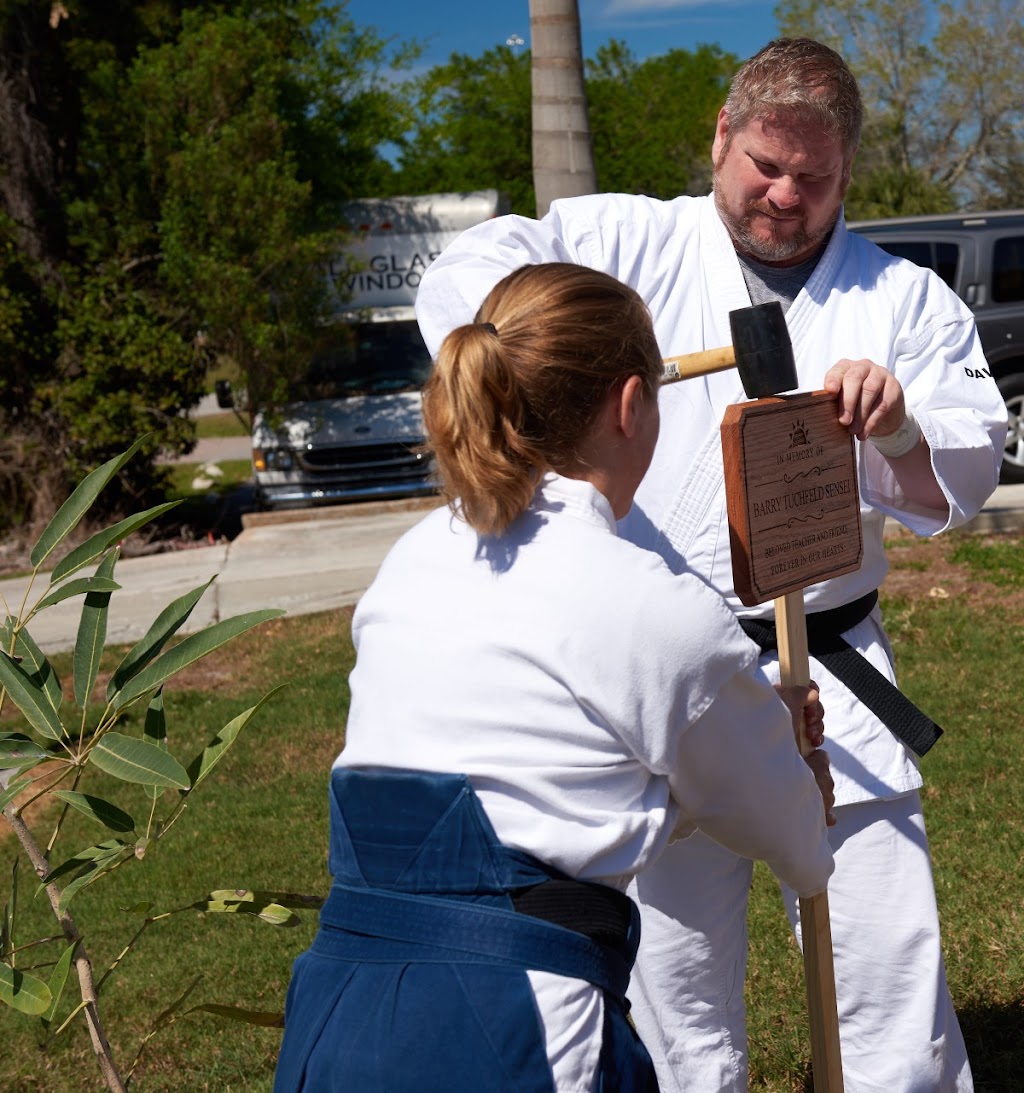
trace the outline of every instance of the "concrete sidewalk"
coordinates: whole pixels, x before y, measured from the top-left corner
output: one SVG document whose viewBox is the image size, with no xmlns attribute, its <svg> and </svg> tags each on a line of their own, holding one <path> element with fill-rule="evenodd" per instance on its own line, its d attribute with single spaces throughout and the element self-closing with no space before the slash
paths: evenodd
<svg viewBox="0 0 1024 1093">
<path fill-rule="evenodd" d="M 114 573 L 122 589 L 111 596 L 107 641 L 111 643 L 132 643 L 142 637 L 161 610 L 171 601 L 215 576 L 216 580 L 197 605 L 183 631 L 192 632 L 224 617 L 275 606 L 294 614 L 326 610 L 354 604 L 372 580 L 386 552 L 401 535 L 439 502 L 433 498 L 409 502 L 380 502 L 319 509 L 244 515 L 242 531 L 233 541 L 135 558 L 123 558 Z M 28 626 L 34 640 L 48 653 L 71 648 L 75 642 L 82 599 L 77 596 L 45 610 Z M 1024 530 L 1024 485 L 1000 486 L 982 513 L 967 527 L 975 532 L 1008 532 Z M 27 578 L 0 580 L 0 605 L 15 613 L 25 598 Z M 36 600 L 46 592 L 45 578 L 32 594 Z"/>
<path fill-rule="evenodd" d="M 297 614 L 326 610 L 354 604 L 373 578 L 388 548 L 438 500 L 417 508 L 364 505 L 306 513 L 300 523 L 296 513 L 281 514 L 292 519 L 250 523 L 233 541 L 119 560 L 113 577 L 123 587 L 110 597 L 107 643 L 131 643 L 140 639 L 163 608 L 173 600 L 216 576 L 181 631 L 186 634 L 239 613 L 273 607 Z M 83 599 L 80 595 L 43 610 L 27 627 L 34 640 L 47 653 L 73 648 Z M 25 599 L 28 577 L 0 580 L 0 607 L 15 613 Z M 31 592 L 35 601 L 47 592 L 45 573 Z"/>
</svg>

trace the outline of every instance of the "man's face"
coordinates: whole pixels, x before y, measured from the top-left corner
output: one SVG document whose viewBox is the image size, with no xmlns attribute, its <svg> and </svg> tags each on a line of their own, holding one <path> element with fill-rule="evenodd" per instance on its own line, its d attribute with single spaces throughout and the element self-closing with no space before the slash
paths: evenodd
<svg viewBox="0 0 1024 1093">
<path fill-rule="evenodd" d="M 819 131 L 757 118 L 740 131 L 731 131 L 725 109 L 720 112 L 713 147 L 715 202 L 720 215 L 738 250 L 762 262 L 782 266 L 795 265 L 809 257 L 820 247 L 834 225 L 849 179 L 839 141 Z"/>
</svg>

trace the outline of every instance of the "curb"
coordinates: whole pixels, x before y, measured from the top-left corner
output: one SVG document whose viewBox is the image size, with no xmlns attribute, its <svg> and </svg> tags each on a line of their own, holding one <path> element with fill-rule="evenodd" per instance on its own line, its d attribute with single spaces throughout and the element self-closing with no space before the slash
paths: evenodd
<svg viewBox="0 0 1024 1093">
<path fill-rule="evenodd" d="M 439 507 L 442 503 L 438 495 L 387 500 L 359 502 L 339 505 L 322 505 L 299 508 L 244 512 L 241 516 L 242 529 L 285 524 L 327 521 L 340 521 L 352 518 L 365 517 L 401 512 L 425 511 Z"/>
</svg>

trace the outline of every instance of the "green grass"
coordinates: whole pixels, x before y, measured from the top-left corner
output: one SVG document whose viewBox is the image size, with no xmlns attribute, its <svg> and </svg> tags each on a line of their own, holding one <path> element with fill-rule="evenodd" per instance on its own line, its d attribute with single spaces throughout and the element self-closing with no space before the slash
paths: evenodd
<svg viewBox="0 0 1024 1093">
<path fill-rule="evenodd" d="M 168 467 L 168 481 L 167 500 L 187 500 L 195 498 L 206 498 L 213 492 L 222 494 L 247 483 L 252 478 L 252 463 L 248 460 L 223 460 L 216 464 L 223 474 L 219 477 L 213 478 L 213 487 L 198 488 L 192 484 L 200 474 L 201 468 L 196 464 L 175 464 Z"/>
<path fill-rule="evenodd" d="M 974 575 L 988 580 L 1001 587 L 1019 588 L 1024 587 L 1024 572 L 1021 565 L 1021 544 L 1018 539 L 1010 538 L 1003 540 L 983 540 L 965 536 L 958 539 L 956 547 L 951 556 L 954 562 L 965 564 Z"/>
<path fill-rule="evenodd" d="M 1024 676 L 1024 638 L 1021 595 L 1007 599 L 1005 589 L 1020 589 L 1024 580 L 1024 543 L 1015 538 L 992 539 L 956 536 L 914 547 L 914 557 L 901 563 L 903 572 L 921 572 L 921 594 L 892 597 L 882 588 L 883 613 L 893 642 L 902 690 L 946 730 L 943 740 L 922 760 L 924 809 L 932 853 L 949 983 L 971 1057 L 976 1093 L 1003 1093 L 1024 1088 L 1024 917 L 1021 882 L 1024 829 L 1020 808 L 1019 772 L 1024 755 L 1024 725 L 1015 699 Z M 747 994 L 750 1011 L 751 1089 L 780 1093 L 809 1091 L 801 961 L 789 930 L 777 888 L 768 870 L 757 864 L 750 911 L 751 960 Z M 940 553 L 977 587 L 972 597 L 929 598 L 929 573 Z"/>
<path fill-rule="evenodd" d="M 151 526 L 159 529 L 162 536 L 168 539 L 178 535 L 195 540 L 209 537 L 233 539 L 240 532 L 242 504 L 247 492 L 245 488 L 252 482 L 252 464 L 247 460 L 224 460 L 216 464 L 223 474 L 218 477 L 204 475 L 202 467 L 195 464 L 175 464 L 167 467 L 168 477 L 167 499 L 181 502 Z M 208 477 L 213 485 L 198 488 L 193 484 L 199 477 Z"/>
<path fill-rule="evenodd" d="M 1021 878 L 1024 825 L 1020 817 L 1018 775 L 1024 756 L 1024 737 L 1016 697 L 1024 672 L 1021 626 L 1024 546 L 1019 540 L 950 539 L 896 550 L 901 577 L 917 582 L 919 590 L 881 596 L 905 691 L 946 729 L 946 736 L 922 762 L 927 784 L 924 796 L 950 982 L 972 1058 L 977 1093 L 1005 1093 L 1020 1088 L 1024 1065 L 1024 917 Z M 172 745 L 189 757 L 226 721 L 280 681 L 288 684 L 250 725 L 170 836 L 141 865 L 134 863 L 79 895 L 73 903 L 97 966 L 109 964 L 130 934 L 134 918 L 120 909 L 150 899 L 161 908 L 179 907 L 219 887 L 258 887 L 322 894 L 327 890 L 327 780 L 330 764 L 342 745 L 352 659 L 348 611 L 275 621 L 209 658 L 166 693 Z M 232 1004 L 258 1010 L 280 1010 L 293 958 L 307 946 L 315 930 L 314 914 L 295 929 L 278 929 L 253 920 L 189 912 L 155 924 L 109 981 L 104 993 L 115 1050 L 127 1061 L 158 1014 L 201 972 L 204 977 L 190 1001 Z M 807 1038 L 800 957 L 793 943 L 773 879 L 757 866 L 750 910 L 751 953 L 747 989 L 750 1022 L 751 1090 L 773 1093 L 809 1091 Z M 281 1032 L 244 1026 L 202 1013 L 178 1019 L 151 1042 L 132 1087 L 141 1093 L 269 1091 Z M 43 1053 L 37 1048 L 31 1024 L 0 1006 L 0 1087 L 9 1093 L 101 1089 L 97 1070 L 81 1022 Z M 48 915 L 22 868 L 19 936 L 50 930 Z M 928 597 L 939 564 L 970 583 L 970 594 Z M 75 849 L 104 837 L 76 815 L 68 846 Z M 14 843 L 0 834 L 0 871 L 8 877 Z M 71 674 L 65 657 L 59 671 Z"/>
<path fill-rule="evenodd" d="M 79 894 L 71 905 L 97 968 L 108 966 L 131 935 L 138 919 L 122 910 L 145 900 L 155 903 L 154 912 L 184 906 L 219 888 L 259 888 L 325 895 L 330 882 L 326 869 L 328 771 L 342 744 L 351 656 L 347 611 L 273 622 L 203 662 L 189 680 L 166 690 L 169 732 L 173 752 L 189 759 L 223 725 L 277 682 L 288 682 L 243 734 L 173 831 L 141 864 L 133 863 Z M 303 926 L 283 930 L 246 917 L 188 912 L 154 924 L 106 985 L 103 1000 L 115 1052 L 127 1066 L 154 1019 L 201 973 L 204 977 L 189 1003 L 213 1002 L 266 1011 L 282 1010 L 292 960 L 312 940 L 316 914 L 305 914 Z M 151 1041 L 132 1088 L 142 1091 L 269 1091 L 281 1033 L 199 1014 L 179 1019 Z M 0 1087 L 7 1093 L 103 1089 L 81 1020 L 44 1053 L 37 1048 L 32 1023 L 0 1005 Z M 27 939 L 53 932 L 48 909 L 23 865 L 18 936 Z M 83 816 L 70 815 L 65 846 L 69 852 L 98 842 L 105 836 Z M 136 817 L 147 815 L 143 794 L 127 795 L 118 788 L 111 794 Z M 0 851 L 5 879 L 14 853 L 14 842 L 4 831 Z M 102 796 L 107 785 L 98 777 L 89 790 Z M 57 658 L 59 672 L 71 675 L 65 658 Z"/>
<path fill-rule="evenodd" d="M 219 413 L 197 416 L 195 420 L 197 437 L 201 439 L 206 438 L 229 437 L 241 436 L 248 437 L 251 431 L 247 423 L 229 409 Z"/>
</svg>

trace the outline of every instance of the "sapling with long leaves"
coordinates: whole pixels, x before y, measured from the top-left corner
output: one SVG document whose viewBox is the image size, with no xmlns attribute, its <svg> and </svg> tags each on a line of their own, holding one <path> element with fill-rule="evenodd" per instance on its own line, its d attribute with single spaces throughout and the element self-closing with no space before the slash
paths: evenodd
<svg viewBox="0 0 1024 1093">
<path fill-rule="evenodd" d="M 18 910 L 23 864 L 17 857 L 10 873 L 9 893 L 0 915 L 0 1000 L 35 1023 L 44 1045 L 78 1020 L 84 1020 L 107 1088 L 126 1091 L 151 1036 L 180 1016 L 200 1010 L 256 1024 L 280 1025 L 281 1015 L 214 1003 L 190 1004 L 200 976 L 160 1012 L 129 1064 L 114 1057 L 103 1018 L 104 986 L 154 923 L 183 912 L 244 914 L 281 927 L 299 923 L 294 910 L 319 906 L 320 899 L 287 893 L 240 890 L 213 891 L 183 906 L 159 911 L 146 901 L 126 910 L 134 919 L 126 944 L 106 968 L 96 968 L 70 907 L 83 889 L 126 867 L 137 868 L 174 829 L 200 786 L 274 692 L 230 719 L 198 754 L 179 759 L 170 748 L 163 688 L 177 674 L 234 639 L 285 612 L 267 609 L 238 615 L 183 636 L 183 627 L 214 578 L 168 604 L 116 667 L 99 702 L 94 701 L 112 597 L 121 589 L 115 576 L 122 541 L 177 503 L 157 505 L 102 529 L 69 550 L 65 545 L 109 482 L 140 447 L 141 441 L 87 475 L 50 521 L 30 552 L 31 572 L 20 603 L 8 604 L 0 596 L 0 714 L 16 707 L 16 729 L 0 732 L 0 808 L 52 909 L 56 928 L 44 937 L 22 938 Z M 29 628 L 40 613 L 71 597 L 83 597 L 73 657 L 70 694 L 32 635 Z M 147 804 L 142 811 L 88 791 L 96 771 L 120 784 L 144 787 Z M 65 820 L 73 809 L 103 829 L 102 841 L 70 851 L 64 850 Z M 74 973 L 79 997 L 61 1018 L 63 995 Z"/>
</svg>

